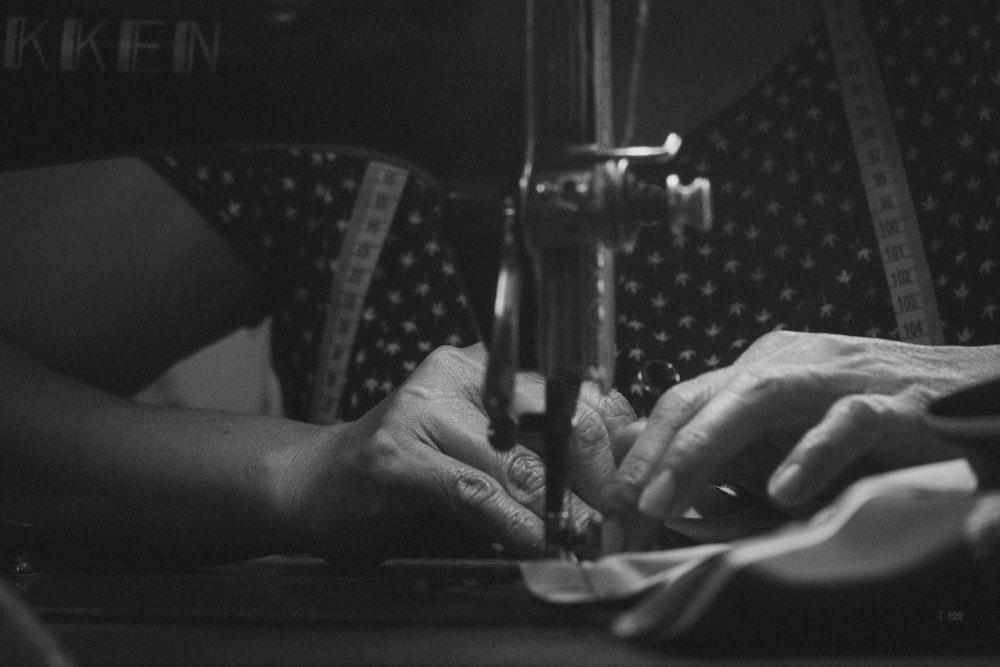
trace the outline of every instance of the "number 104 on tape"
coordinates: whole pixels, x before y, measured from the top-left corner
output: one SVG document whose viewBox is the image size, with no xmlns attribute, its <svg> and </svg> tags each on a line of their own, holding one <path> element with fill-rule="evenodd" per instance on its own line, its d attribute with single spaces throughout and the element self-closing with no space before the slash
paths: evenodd
<svg viewBox="0 0 1000 667">
<path fill-rule="evenodd" d="M 826 0 L 824 8 L 845 107 L 894 311 L 900 340 L 914 343 L 941 344 L 943 339 L 931 278 L 901 157 L 873 49 L 865 27 L 857 0 Z"/>
</svg>

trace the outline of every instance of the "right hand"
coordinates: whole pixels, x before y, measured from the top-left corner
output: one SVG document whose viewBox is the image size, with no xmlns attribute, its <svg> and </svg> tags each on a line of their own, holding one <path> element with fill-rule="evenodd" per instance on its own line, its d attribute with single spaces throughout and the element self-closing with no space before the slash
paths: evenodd
<svg viewBox="0 0 1000 667">
<path fill-rule="evenodd" d="M 633 432 L 634 442 L 609 487 L 610 525 L 605 550 L 648 549 L 663 521 L 686 511 L 713 482 L 738 481 L 789 513 L 807 513 L 813 503 L 857 475 L 871 471 L 862 464 L 893 468 L 938 461 L 964 454 L 954 443 L 928 428 L 923 418 L 932 399 L 996 373 L 998 348 L 926 346 L 879 339 L 777 331 L 759 338 L 732 366 L 712 371 L 675 386 L 661 397 L 642 432 Z"/>
</svg>

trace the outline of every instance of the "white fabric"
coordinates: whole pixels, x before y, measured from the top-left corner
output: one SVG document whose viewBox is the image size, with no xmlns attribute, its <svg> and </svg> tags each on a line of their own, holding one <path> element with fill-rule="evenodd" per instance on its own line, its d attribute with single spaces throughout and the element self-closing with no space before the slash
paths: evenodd
<svg viewBox="0 0 1000 667">
<path fill-rule="evenodd" d="M 970 496 L 977 490 L 978 481 L 967 461 L 960 459 L 904 469 L 859 480 L 840 495 L 835 502 L 806 521 L 792 523 L 766 534 L 729 543 L 711 544 L 654 552 L 613 554 L 588 562 L 573 562 L 558 560 L 522 561 L 521 569 L 525 583 L 532 594 L 547 602 L 564 604 L 607 601 L 627 599 L 658 585 L 670 585 L 712 557 L 722 555 L 735 567 L 773 556 L 814 546 L 836 534 L 863 504 L 874 498 L 915 498 L 938 494 Z"/>
</svg>

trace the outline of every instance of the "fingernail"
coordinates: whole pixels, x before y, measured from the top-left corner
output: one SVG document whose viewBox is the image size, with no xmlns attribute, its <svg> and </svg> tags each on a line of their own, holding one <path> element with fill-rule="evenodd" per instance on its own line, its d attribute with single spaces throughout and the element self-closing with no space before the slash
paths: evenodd
<svg viewBox="0 0 1000 667">
<path fill-rule="evenodd" d="M 601 526 L 601 551 L 602 555 L 606 555 L 618 553 L 624 550 L 625 544 L 625 533 L 624 528 L 620 520 L 613 517 L 609 517 L 604 520 Z"/>
<path fill-rule="evenodd" d="M 653 518 L 663 519 L 668 517 L 676 491 L 673 473 L 667 470 L 660 473 L 645 489 L 639 499 L 638 508 L 640 512 Z"/>
<path fill-rule="evenodd" d="M 803 481 L 802 466 L 798 463 L 791 463 L 776 472 L 769 481 L 768 490 L 769 495 L 780 504 L 792 504 L 800 494 Z"/>
</svg>

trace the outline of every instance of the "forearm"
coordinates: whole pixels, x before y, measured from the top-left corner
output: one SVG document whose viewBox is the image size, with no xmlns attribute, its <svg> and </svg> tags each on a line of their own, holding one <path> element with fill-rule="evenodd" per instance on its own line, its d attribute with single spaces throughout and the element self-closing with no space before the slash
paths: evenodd
<svg viewBox="0 0 1000 667">
<path fill-rule="evenodd" d="M 305 548 L 302 537 L 288 513 L 287 469 L 297 454 L 327 435 L 319 427 L 273 418 L 144 406 L 100 391 L 51 372 L 10 347 L 0 344 L 0 443 L 1 517 L 31 524 L 34 535 L 44 543 L 100 558 L 154 560 L 224 560 Z"/>
</svg>

